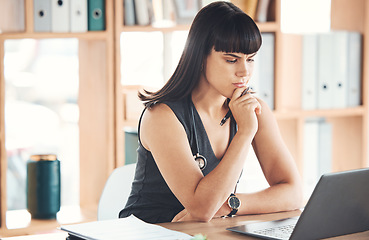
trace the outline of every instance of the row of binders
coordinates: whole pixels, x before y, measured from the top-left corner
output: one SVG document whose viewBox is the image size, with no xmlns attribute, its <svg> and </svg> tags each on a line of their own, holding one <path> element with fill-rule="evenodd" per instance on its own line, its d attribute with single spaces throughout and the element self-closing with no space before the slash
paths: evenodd
<svg viewBox="0 0 369 240">
<path fill-rule="evenodd" d="M 205 4 L 207 4 L 214 1 L 204 0 L 124 0 L 123 4 L 124 12 L 124 25 L 127 26 L 139 25 L 142 26 L 150 25 L 157 26 L 168 26 L 176 24 L 187 24 L 191 23 L 194 17 L 200 9 Z"/>
<path fill-rule="evenodd" d="M 105 30 L 105 0 L 34 0 L 34 32 L 76 32 L 97 31 L 101 31 Z"/>
<path fill-rule="evenodd" d="M 362 37 L 359 32 L 343 31 L 333 31 L 328 33 L 311 34 L 303 35 L 302 50 L 302 109 L 306 110 L 344 108 L 351 107 L 355 107 L 361 105 L 361 97 L 362 51 Z"/>
<path fill-rule="evenodd" d="M 165 26 L 177 24 L 190 24 L 197 13 L 201 8 L 217 0 L 123 0 L 124 16 L 124 26 L 130 26 L 137 25 L 144 26 L 148 25 L 159 26 Z M 268 12 L 270 4 L 270 0 L 232 0 L 232 2 L 245 12 L 257 22 L 264 22 L 268 20 Z"/>
</svg>

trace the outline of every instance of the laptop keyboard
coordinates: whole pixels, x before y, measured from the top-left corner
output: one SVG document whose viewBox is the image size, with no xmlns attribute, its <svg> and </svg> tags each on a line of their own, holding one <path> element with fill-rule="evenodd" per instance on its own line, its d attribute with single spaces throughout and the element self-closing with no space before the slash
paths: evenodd
<svg viewBox="0 0 369 240">
<path fill-rule="evenodd" d="M 255 230 L 254 233 L 266 236 L 279 238 L 284 239 L 289 239 L 289 238 L 291 235 L 296 224 L 292 224 L 288 225 L 270 228 L 258 230 Z"/>
</svg>

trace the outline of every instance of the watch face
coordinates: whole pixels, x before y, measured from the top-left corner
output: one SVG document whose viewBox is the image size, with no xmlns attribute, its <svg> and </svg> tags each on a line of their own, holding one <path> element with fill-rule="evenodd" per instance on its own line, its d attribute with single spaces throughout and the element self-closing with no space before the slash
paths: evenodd
<svg viewBox="0 0 369 240">
<path fill-rule="evenodd" d="M 237 209 L 239 208 L 241 203 L 239 199 L 237 197 L 233 196 L 231 197 L 230 197 L 228 201 L 229 205 L 232 209 Z"/>
</svg>

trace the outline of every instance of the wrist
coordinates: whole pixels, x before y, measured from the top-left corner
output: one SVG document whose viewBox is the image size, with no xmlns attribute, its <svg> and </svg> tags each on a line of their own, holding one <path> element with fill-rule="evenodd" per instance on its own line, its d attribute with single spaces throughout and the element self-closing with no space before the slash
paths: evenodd
<svg viewBox="0 0 369 240">
<path fill-rule="evenodd" d="M 227 204 L 231 210 L 227 216 L 230 217 L 235 216 L 238 211 L 238 210 L 241 205 L 241 201 L 236 195 L 232 193 L 229 197 L 227 203 Z"/>
</svg>

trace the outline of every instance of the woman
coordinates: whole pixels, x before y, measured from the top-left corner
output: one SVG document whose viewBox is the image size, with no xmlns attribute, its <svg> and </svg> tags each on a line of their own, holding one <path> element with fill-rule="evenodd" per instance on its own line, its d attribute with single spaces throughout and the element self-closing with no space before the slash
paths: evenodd
<svg viewBox="0 0 369 240">
<path fill-rule="evenodd" d="M 139 122 L 139 142 L 137 167 L 130 197 L 124 209 L 118 215 L 123 218 L 132 214 L 147 222 L 154 223 L 174 221 L 209 221 L 214 217 L 264 213 L 297 209 L 301 204 L 302 195 L 300 179 L 292 158 L 281 138 L 277 124 L 269 107 L 261 100 L 248 93 L 247 87 L 253 71 L 254 57 L 261 45 L 261 36 L 258 28 L 251 18 L 230 2 L 215 2 L 203 8 L 196 16 L 191 26 L 185 48 L 175 72 L 163 88 L 156 92 L 147 92 L 139 94 L 146 107 Z M 244 194 L 234 192 L 251 144 L 254 149 L 270 187 L 260 192 Z M 233 114 L 221 126 L 220 122 L 229 111 Z"/>
</svg>

